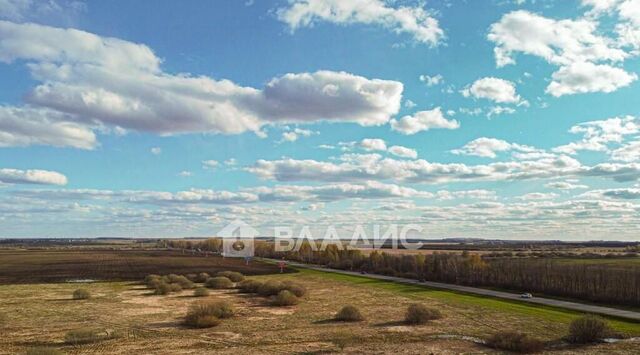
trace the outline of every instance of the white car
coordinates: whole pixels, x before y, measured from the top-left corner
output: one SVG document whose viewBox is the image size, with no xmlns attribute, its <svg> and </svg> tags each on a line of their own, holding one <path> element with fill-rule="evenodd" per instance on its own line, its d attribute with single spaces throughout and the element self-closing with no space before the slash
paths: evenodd
<svg viewBox="0 0 640 355">
<path fill-rule="evenodd" d="M 520 295 L 520 298 L 527 299 L 533 298 L 533 295 L 530 293 L 524 293 Z"/>
</svg>

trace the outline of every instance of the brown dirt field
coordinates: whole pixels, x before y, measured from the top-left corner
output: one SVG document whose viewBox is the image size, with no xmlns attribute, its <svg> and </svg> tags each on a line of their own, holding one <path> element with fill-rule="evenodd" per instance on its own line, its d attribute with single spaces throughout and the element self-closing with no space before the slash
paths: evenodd
<svg viewBox="0 0 640 355">
<path fill-rule="evenodd" d="M 442 311 L 444 318 L 423 326 L 407 326 L 401 323 L 407 304 L 417 302 L 414 298 L 383 289 L 330 279 L 318 274 L 302 272 L 295 274 L 254 276 L 259 280 L 274 279 L 295 281 L 305 285 L 310 292 L 298 306 L 275 308 L 268 306 L 264 298 L 238 293 L 234 290 L 215 290 L 206 298 L 230 301 L 237 311 L 235 316 L 210 329 L 188 329 L 180 324 L 190 303 L 204 299 L 191 297 L 191 290 L 165 296 L 154 296 L 142 285 L 131 282 L 101 282 L 81 284 L 95 296 L 87 301 L 73 301 L 70 294 L 80 285 L 69 283 L 0 285 L 0 311 L 6 318 L 0 341 L 0 354 L 18 354 L 33 346 L 51 346 L 70 354 L 321 354 L 335 353 L 360 354 L 425 354 L 498 353 L 493 350 L 456 336 L 483 337 L 498 328 L 527 329 L 544 340 L 555 339 L 566 325 L 531 317 L 518 317 L 514 314 L 425 297 L 419 301 Z M 120 333 L 119 338 L 86 345 L 73 346 L 63 343 L 66 331 L 82 328 L 99 328 Z M 631 354 L 640 349 L 640 344 L 636 342 L 592 346 L 553 352 L 572 354 Z M 357 306 L 366 318 L 363 323 L 336 323 L 330 319 L 345 303 Z M 342 352 L 337 345 L 340 338 L 346 345 Z"/>
<path fill-rule="evenodd" d="M 61 281 L 89 279 L 96 280 L 139 280 L 148 274 L 166 274 L 170 273 L 183 274 L 198 272 L 206 272 L 213 273 L 224 270 L 238 271 L 248 275 L 254 275 L 274 273 L 279 271 L 276 266 L 262 263 L 251 262 L 249 266 L 245 265 L 244 259 L 230 258 L 195 256 L 188 253 L 184 254 L 179 251 L 153 250 L 78 249 L 48 250 L 0 250 L 0 284 L 61 282 Z"/>
</svg>

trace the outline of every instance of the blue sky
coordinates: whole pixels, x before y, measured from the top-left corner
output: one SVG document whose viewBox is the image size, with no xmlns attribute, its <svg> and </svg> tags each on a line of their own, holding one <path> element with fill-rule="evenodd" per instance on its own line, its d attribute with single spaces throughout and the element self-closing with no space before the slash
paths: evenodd
<svg viewBox="0 0 640 355">
<path fill-rule="evenodd" d="M 522 239 L 637 239 L 640 219 L 640 121 L 638 110 L 640 58 L 640 0 L 391 1 L 369 0 L 216 1 L 144 2 L 120 1 L 0 0 L 0 237 L 67 237 L 121 236 L 142 237 L 211 236 L 231 219 L 240 218 L 268 234 L 274 225 L 310 226 L 319 231 L 331 223 L 346 234 L 356 225 L 419 223 L 426 238 L 471 237 Z"/>
</svg>

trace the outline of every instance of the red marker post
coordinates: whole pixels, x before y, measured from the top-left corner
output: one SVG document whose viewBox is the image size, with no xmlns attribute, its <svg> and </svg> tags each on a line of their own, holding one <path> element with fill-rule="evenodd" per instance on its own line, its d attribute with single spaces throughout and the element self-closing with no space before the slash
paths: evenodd
<svg viewBox="0 0 640 355">
<path fill-rule="evenodd" d="M 286 261 L 283 260 L 278 262 L 278 265 L 280 269 L 280 273 L 283 273 L 284 271 L 285 266 L 286 268 Z"/>
</svg>

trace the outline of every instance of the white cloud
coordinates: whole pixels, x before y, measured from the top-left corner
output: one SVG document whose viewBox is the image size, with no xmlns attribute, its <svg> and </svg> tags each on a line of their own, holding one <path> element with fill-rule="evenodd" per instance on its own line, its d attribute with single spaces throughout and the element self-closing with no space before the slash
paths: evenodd
<svg viewBox="0 0 640 355">
<path fill-rule="evenodd" d="M 215 160 L 204 160 L 206 161 L 202 161 L 203 168 L 210 169 L 216 168 L 219 164 L 219 162 Z"/>
<path fill-rule="evenodd" d="M 625 144 L 618 148 L 611 151 L 611 155 L 612 159 L 620 161 L 628 162 L 639 161 L 640 159 L 640 139 L 632 142 Z"/>
<path fill-rule="evenodd" d="M 431 110 L 418 112 L 412 115 L 408 115 L 401 118 L 399 120 L 393 119 L 390 122 L 392 129 L 406 135 L 412 135 L 422 131 L 426 131 L 430 129 L 435 129 L 439 128 L 446 129 L 456 129 L 460 127 L 459 121 L 453 120 L 448 120 L 443 114 L 440 107 Z"/>
<path fill-rule="evenodd" d="M 581 62 L 561 67 L 558 71 L 552 74 L 552 81 L 546 89 L 546 92 L 556 97 L 581 93 L 587 93 L 600 92 L 609 93 L 621 88 L 629 85 L 638 78 L 635 73 L 629 73 L 622 69 L 607 65 L 599 65 L 587 62 Z"/>
<path fill-rule="evenodd" d="M 150 152 L 154 155 L 158 155 L 162 153 L 162 149 L 159 147 L 152 147 L 150 150 Z"/>
<path fill-rule="evenodd" d="M 193 173 L 189 171 L 181 171 L 178 175 L 182 177 L 189 177 L 193 176 Z"/>
<path fill-rule="evenodd" d="M 113 38 L 102 37 L 83 31 L 0 21 L 0 62 L 26 61 L 33 78 L 41 83 L 25 97 L 32 106 L 52 110 L 69 117 L 77 124 L 149 132 L 165 135 L 185 133 L 214 133 L 235 134 L 251 131 L 260 134 L 263 126 L 272 124 L 317 122 L 322 121 L 353 122 L 365 126 L 385 124 L 400 108 L 403 86 L 400 82 L 366 78 L 343 72 L 320 71 L 312 73 L 287 74 L 269 81 L 263 89 L 240 86 L 228 80 L 216 80 L 203 76 L 196 77 L 185 74 L 175 75 L 161 71 L 161 60 L 147 46 Z"/>
<path fill-rule="evenodd" d="M 67 185 L 67 178 L 62 174 L 54 171 L 40 170 L 20 170 L 16 169 L 0 168 L 0 183 L 11 184 L 32 184 L 55 185 Z"/>
<path fill-rule="evenodd" d="M 434 46 L 440 43 L 444 36 L 444 31 L 440 28 L 437 20 L 426 10 L 421 5 L 414 7 L 404 6 L 396 8 L 390 7 L 385 1 L 377 0 L 292 0 L 288 7 L 282 8 L 277 11 L 278 18 L 289 26 L 292 31 L 302 27 L 310 27 L 319 22 L 324 21 L 339 24 L 365 24 L 378 25 L 397 33 L 409 33 L 416 41 Z"/>
<path fill-rule="evenodd" d="M 0 147 L 39 145 L 49 145 L 59 147 L 71 147 L 83 149 L 93 149 L 97 144 L 96 137 L 92 130 L 87 127 L 71 121 L 71 117 L 51 110 L 25 107 L 21 108 L 6 106 L 0 106 Z"/>
<path fill-rule="evenodd" d="M 48 22 L 46 23 L 57 22 L 66 23 L 72 20 L 86 9 L 86 5 L 83 1 L 69 0 L 48 0 L 44 1 L 34 0 L 0 0 L 0 19 L 5 19 L 17 22 L 22 22 L 26 21 L 35 22 Z"/>
<path fill-rule="evenodd" d="M 461 148 L 453 150 L 451 152 L 458 155 L 468 155 L 491 158 L 496 158 L 497 152 L 516 151 L 521 155 L 516 156 L 522 158 L 530 154 L 541 153 L 540 151 L 532 147 L 527 146 L 514 143 L 510 143 L 506 141 L 494 138 L 481 137 L 467 143 Z"/>
<path fill-rule="evenodd" d="M 503 79 L 492 77 L 486 77 L 477 80 L 469 86 L 461 91 L 464 97 L 472 97 L 478 99 L 487 99 L 497 103 L 520 104 L 525 102 L 516 92 L 515 84 L 509 81 Z"/>
<path fill-rule="evenodd" d="M 579 141 L 556 147 L 552 149 L 554 152 L 566 154 L 576 154 L 579 150 L 600 151 L 608 151 L 608 145 L 613 142 L 616 143 L 621 143 L 627 135 L 640 133 L 640 120 L 632 116 L 625 116 L 623 117 L 616 117 L 603 120 L 599 120 L 584 122 L 571 127 L 570 132 L 576 134 L 582 134 L 583 138 Z M 624 149 L 618 152 L 618 156 L 624 153 Z M 616 159 L 620 161 L 625 159 Z"/>
<path fill-rule="evenodd" d="M 441 84 L 445 81 L 442 75 L 438 74 L 433 76 L 425 75 L 421 75 L 419 76 L 419 80 L 425 83 L 429 87 Z"/>
<path fill-rule="evenodd" d="M 388 152 L 396 156 L 406 158 L 416 159 L 418 156 L 417 151 L 413 149 L 401 146 L 393 146 L 388 149 Z"/>
<path fill-rule="evenodd" d="M 544 200 L 555 199 L 558 195 L 554 193 L 548 193 L 534 192 L 532 193 L 528 193 L 524 195 L 518 196 L 517 199 L 526 201 L 529 200 Z"/>
<path fill-rule="evenodd" d="M 309 130 L 305 129 L 295 128 L 294 130 L 288 131 L 282 133 L 282 141 L 292 142 L 296 141 L 301 137 L 308 137 L 315 134 L 319 134 L 316 132 Z"/>
<path fill-rule="evenodd" d="M 616 47 L 615 43 L 606 37 L 598 36 L 596 23 L 587 19 L 573 20 L 554 20 L 523 10 L 517 10 L 504 15 L 499 22 L 492 24 L 487 38 L 496 44 L 495 51 L 497 66 L 502 66 L 515 63 L 514 53 L 520 52 L 540 57 L 553 64 L 560 65 L 567 65 L 578 62 L 617 61 L 621 61 L 629 56 L 625 51 Z"/>
<path fill-rule="evenodd" d="M 557 182 L 552 182 L 545 184 L 545 187 L 550 188 L 552 188 L 562 190 L 586 189 L 589 186 L 579 184 L 575 184 L 568 181 L 555 181 Z"/>
<path fill-rule="evenodd" d="M 495 51 L 496 62 L 499 67 L 515 63 L 514 54 L 519 52 L 540 57 L 552 64 L 560 67 L 552 76 L 552 82 L 548 85 L 546 92 L 556 97 L 575 94 L 597 92 L 609 93 L 626 86 L 637 79 L 637 75 L 610 64 L 619 63 L 636 54 L 625 51 L 623 41 L 600 35 L 596 18 L 588 16 L 577 20 L 564 19 L 560 20 L 549 19 L 527 11 L 519 10 L 504 15 L 499 22 L 492 24 L 488 38 L 496 44 Z M 590 0 L 583 0 L 583 4 L 595 6 L 593 13 L 597 14 L 610 8 L 617 2 Z M 618 32 L 626 32 L 627 39 L 636 36 L 635 29 L 619 27 Z"/>
<path fill-rule="evenodd" d="M 365 138 L 367 139 L 363 139 L 360 143 L 360 147 L 368 151 L 376 150 L 381 151 L 386 151 L 387 149 L 386 143 L 383 139 L 379 139 Z"/>
</svg>

